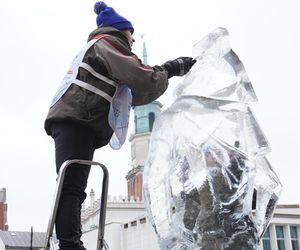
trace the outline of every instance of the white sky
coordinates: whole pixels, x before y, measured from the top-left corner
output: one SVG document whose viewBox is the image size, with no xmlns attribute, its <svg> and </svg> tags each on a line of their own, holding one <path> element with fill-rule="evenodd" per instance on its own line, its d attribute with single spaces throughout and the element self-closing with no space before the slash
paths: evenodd
<svg viewBox="0 0 300 250">
<path fill-rule="evenodd" d="M 88 35 L 96 26 L 96 15 L 93 11 L 94 1 L 88 0 L 32 0 L 20 1 L 1 1 L 0 6 L 0 96 L 0 112 L 1 118 L 0 141 L 0 187 L 7 187 L 8 221 L 10 230 L 29 230 L 32 225 L 35 231 L 46 231 L 55 184 L 54 146 L 52 139 L 45 134 L 43 125 L 51 98 L 73 58 L 85 43 Z M 279 203 L 300 203 L 299 188 L 300 167 L 298 158 L 299 152 L 299 141 L 300 115 L 297 102 L 299 98 L 300 85 L 299 78 L 300 38 L 299 0 L 251 0 L 246 1 L 234 0 L 189 0 L 185 1 L 171 0 L 154 0 L 150 1 L 136 0 L 107 0 L 106 3 L 134 24 L 136 41 L 133 51 L 141 57 L 141 41 L 138 34 L 144 33 L 148 51 L 148 61 L 150 65 L 161 64 L 167 60 L 182 56 L 191 56 L 193 45 L 218 26 L 228 28 L 232 47 L 243 62 L 259 99 L 258 103 L 253 106 L 255 114 L 271 145 L 272 151 L 268 157 L 274 169 L 285 186 Z M 108 147 L 97 150 L 94 160 L 101 162 L 109 168 L 110 176 L 109 195 L 126 195 L 127 191 L 125 176 L 130 169 L 130 145 L 128 141 L 121 150 L 116 152 Z M 92 170 L 88 192 L 92 186 L 98 196 L 100 195 L 101 179 L 100 171 Z M 166 108 L 172 101 L 172 91 L 181 78 L 175 78 L 170 81 L 170 86 L 165 95 L 159 99 Z"/>
</svg>

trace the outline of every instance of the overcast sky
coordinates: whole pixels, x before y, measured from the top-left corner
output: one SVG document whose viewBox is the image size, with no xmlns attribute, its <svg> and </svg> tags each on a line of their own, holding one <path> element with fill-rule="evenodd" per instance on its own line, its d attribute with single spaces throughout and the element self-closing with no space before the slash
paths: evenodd
<svg viewBox="0 0 300 250">
<path fill-rule="evenodd" d="M 148 61 L 149 65 L 162 64 L 167 60 L 182 56 L 192 56 L 192 46 L 208 33 L 217 27 L 228 28 L 232 47 L 243 62 L 259 100 L 252 108 L 272 148 L 268 158 L 282 182 L 284 187 L 280 203 L 300 203 L 299 186 L 300 167 L 299 162 L 299 130 L 300 126 L 299 97 L 300 86 L 299 77 L 300 39 L 299 0 L 251 0 L 246 1 L 234 0 L 189 0 L 185 1 L 171 0 L 154 0 L 150 1 L 136 0 L 107 0 L 106 2 L 134 24 L 136 42 L 133 50 L 141 58 L 142 44 L 139 34 L 144 33 L 148 51 Z M 8 222 L 10 230 L 29 230 L 32 225 L 35 231 L 46 231 L 55 185 L 54 141 L 44 133 L 43 124 L 51 99 L 73 58 L 85 43 L 89 32 L 96 28 L 96 15 L 93 11 L 94 1 L 88 0 L 32 0 L 20 1 L 1 1 L 0 8 L 0 95 L 1 128 L 0 133 L 0 187 L 7 188 Z M 130 169 L 130 145 L 127 141 L 125 145 L 120 151 L 114 151 L 108 147 L 97 150 L 94 160 L 104 163 L 109 169 L 110 175 L 109 195 L 126 195 L 127 191 L 125 176 Z M 174 87 L 181 80 L 178 76 L 170 81 L 170 86 L 164 96 L 159 99 L 166 108 L 173 102 L 172 94 Z M 97 196 L 100 196 L 101 172 L 93 169 L 88 189 L 94 188 Z"/>
</svg>

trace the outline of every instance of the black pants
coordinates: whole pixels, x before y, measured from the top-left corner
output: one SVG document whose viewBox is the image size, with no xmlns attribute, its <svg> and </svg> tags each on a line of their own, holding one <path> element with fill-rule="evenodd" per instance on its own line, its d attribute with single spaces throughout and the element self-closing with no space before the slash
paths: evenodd
<svg viewBox="0 0 300 250">
<path fill-rule="evenodd" d="M 60 200 L 56 217 L 55 226 L 57 237 L 60 243 L 59 244 L 61 250 L 69 250 L 84 249 L 80 240 L 82 234 L 81 229 L 81 206 L 86 197 L 85 191 L 90 170 L 90 166 L 76 164 L 72 164 L 67 168 L 65 176 Z M 73 159 L 92 160 L 95 149 L 94 146 L 95 136 L 92 130 L 78 124 L 70 122 L 61 122 L 52 125 L 52 136 L 55 142 L 56 168 L 57 174 L 64 161 Z"/>
</svg>

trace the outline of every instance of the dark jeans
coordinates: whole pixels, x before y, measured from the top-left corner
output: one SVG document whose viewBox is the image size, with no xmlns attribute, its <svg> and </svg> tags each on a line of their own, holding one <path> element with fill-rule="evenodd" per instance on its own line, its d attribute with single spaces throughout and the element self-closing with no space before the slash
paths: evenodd
<svg viewBox="0 0 300 250">
<path fill-rule="evenodd" d="M 59 244 L 61 250 L 69 250 L 84 249 L 80 240 L 82 234 L 81 229 L 81 206 L 86 197 L 85 191 L 90 170 L 90 166 L 76 164 L 72 164 L 67 168 L 65 176 L 60 200 L 56 217 L 55 226 L 57 237 L 60 243 Z M 60 167 L 64 161 L 74 159 L 92 160 L 95 149 L 94 146 L 95 136 L 92 130 L 88 128 L 78 124 L 70 122 L 61 122 L 52 125 L 52 136 L 55 142 L 56 168 L 57 174 Z"/>
</svg>

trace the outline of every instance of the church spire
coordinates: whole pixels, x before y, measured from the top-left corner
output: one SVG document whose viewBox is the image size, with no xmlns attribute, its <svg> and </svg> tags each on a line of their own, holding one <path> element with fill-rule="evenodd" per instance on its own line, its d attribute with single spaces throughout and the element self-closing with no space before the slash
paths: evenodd
<svg viewBox="0 0 300 250">
<path fill-rule="evenodd" d="M 147 157 L 149 146 L 149 142 L 151 133 L 155 118 L 160 114 L 162 105 L 161 103 L 157 101 L 150 102 L 152 103 L 133 107 L 134 113 L 134 118 L 135 128 L 134 133 L 130 136 L 129 140 L 131 143 L 131 162 L 132 168 L 126 176 L 127 183 L 128 197 L 137 200 L 142 200 L 143 170 L 145 161 Z M 146 43 L 144 39 L 144 34 L 140 34 L 143 44 L 142 57 L 142 61 L 144 65 L 148 64 L 147 58 L 147 54 Z"/>
<path fill-rule="evenodd" d="M 140 36 L 143 42 L 143 49 L 142 53 L 144 54 L 142 54 L 143 58 L 143 64 L 148 65 L 147 56 L 146 41 L 145 43 L 144 36 L 146 34 L 141 33 L 143 34 L 140 34 Z"/>
</svg>

